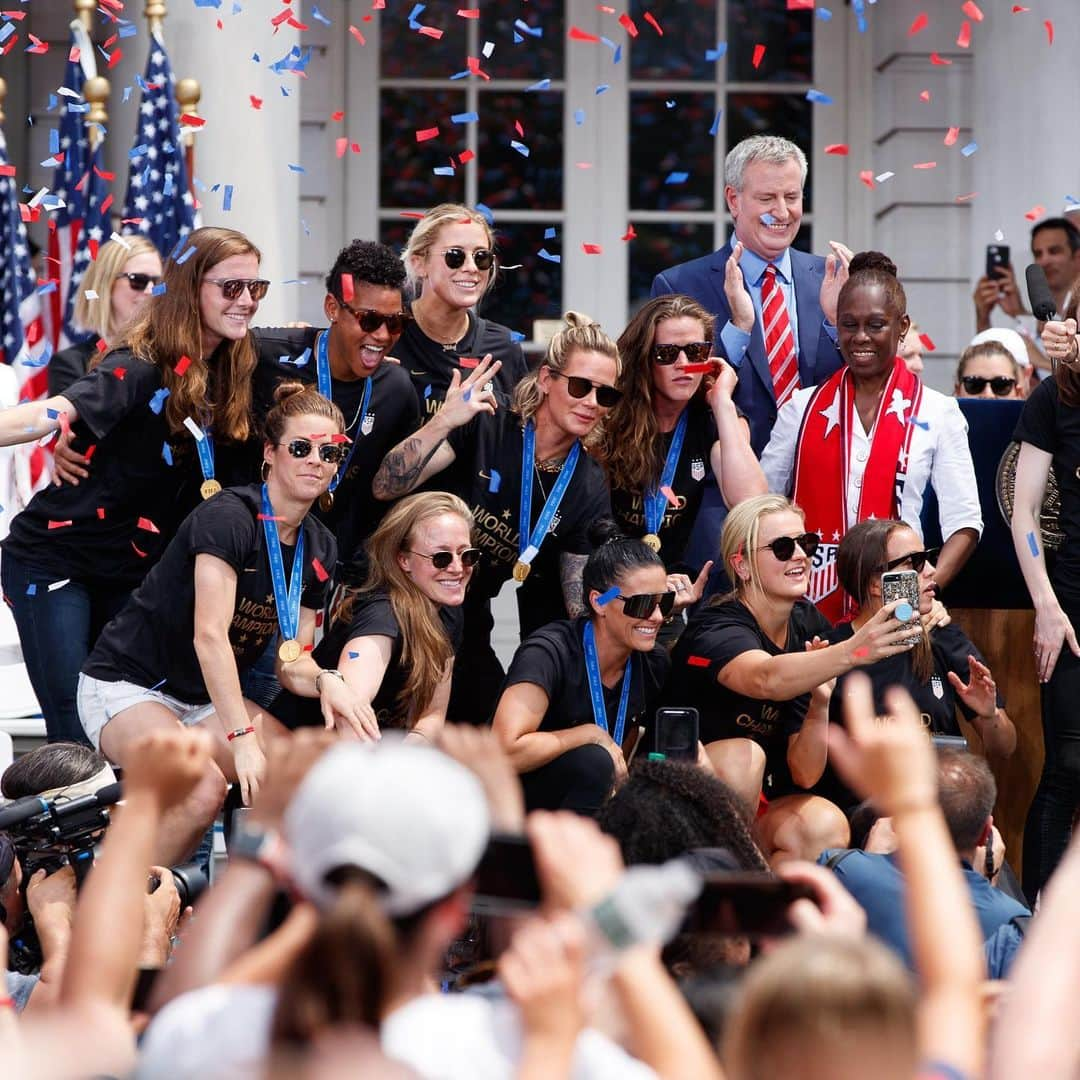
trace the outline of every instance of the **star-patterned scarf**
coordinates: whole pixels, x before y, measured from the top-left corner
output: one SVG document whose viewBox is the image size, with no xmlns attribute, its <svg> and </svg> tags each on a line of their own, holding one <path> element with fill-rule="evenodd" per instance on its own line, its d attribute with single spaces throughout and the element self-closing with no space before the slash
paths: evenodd
<svg viewBox="0 0 1080 1080">
<path fill-rule="evenodd" d="M 849 600 L 838 583 L 835 561 L 837 548 L 848 524 L 847 492 L 854 407 L 854 384 L 846 365 L 815 390 L 808 404 L 796 444 L 792 500 L 804 511 L 807 529 L 822 537 L 811 571 L 808 597 L 834 624 L 851 613 Z M 870 451 L 863 478 L 857 512 L 853 521 L 898 518 L 907 471 L 910 445 L 922 392 L 922 383 L 897 357 L 869 433 Z"/>
</svg>

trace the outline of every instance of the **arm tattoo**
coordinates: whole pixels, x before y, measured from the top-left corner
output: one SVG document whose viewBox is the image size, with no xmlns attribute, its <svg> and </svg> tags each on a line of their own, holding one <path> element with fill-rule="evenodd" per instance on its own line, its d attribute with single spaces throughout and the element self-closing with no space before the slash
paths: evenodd
<svg viewBox="0 0 1080 1080">
<path fill-rule="evenodd" d="M 419 483 L 424 469 L 445 440 L 440 438 L 424 453 L 424 439 L 413 435 L 388 453 L 383 460 L 373 480 L 372 489 L 376 499 L 387 500 L 398 498 L 412 491 Z"/>
<path fill-rule="evenodd" d="M 584 612 L 585 608 L 583 596 L 582 573 L 588 557 L 584 555 L 561 553 L 560 558 L 560 572 L 561 586 L 568 615 L 572 618 L 576 617 Z"/>
</svg>

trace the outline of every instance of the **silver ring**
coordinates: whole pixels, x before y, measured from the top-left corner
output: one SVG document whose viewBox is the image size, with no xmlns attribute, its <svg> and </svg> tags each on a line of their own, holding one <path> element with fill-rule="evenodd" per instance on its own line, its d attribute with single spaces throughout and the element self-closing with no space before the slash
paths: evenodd
<svg viewBox="0 0 1080 1080">
<path fill-rule="evenodd" d="M 685 585 L 681 583 L 675 583 L 675 591 L 679 592 L 685 590 Z"/>
</svg>

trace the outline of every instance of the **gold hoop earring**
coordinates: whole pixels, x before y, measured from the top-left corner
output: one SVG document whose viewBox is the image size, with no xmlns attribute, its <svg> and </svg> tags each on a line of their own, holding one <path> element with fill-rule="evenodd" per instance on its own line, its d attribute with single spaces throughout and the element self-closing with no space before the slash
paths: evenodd
<svg viewBox="0 0 1080 1080">
<path fill-rule="evenodd" d="M 271 470 L 271 466 L 268 461 L 264 460 L 261 466 L 261 478 L 264 483 L 268 480 Z"/>
</svg>

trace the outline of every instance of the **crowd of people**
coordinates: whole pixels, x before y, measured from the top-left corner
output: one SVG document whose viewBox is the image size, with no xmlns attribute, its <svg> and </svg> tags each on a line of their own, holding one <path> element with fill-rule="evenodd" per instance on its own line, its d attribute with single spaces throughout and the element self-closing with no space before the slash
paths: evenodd
<svg viewBox="0 0 1080 1080">
<path fill-rule="evenodd" d="M 371 240 L 350 241 L 326 274 L 325 326 L 253 326 L 267 289 L 255 243 L 231 229 L 199 228 L 166 260 L 144 240 L 116 237 L 99 250 L 75 313 L 88 339 L 51 358 L 48 399 L 0 412 L 0 445 L 54 437 L 55 480 L 13 520 L 0 571 L 49 740 L 3 773 L 0 812 L 0 945 L 9 956 L 8 997 L 0 997 L 0 1057 L 18 1075 L 485 1077 L 960 1078 L 1073 1073 L 1080 1047 L 1064 1011 L 1079 972 L 1066 905 L 1080 856 L 1070 837 L 1080 798 L 1080 727 L 1068 705 L 1080 672 L 1080 426 L 1076 306 L 1080 232 L 1065 218 L 1038 223 L 1031 245 L 1063 318 L 1035 325 L 1005 264 L 976 286 L 976 335 L 960 356 L 952 397 L 923 384 L 922 340 L 893 261 L 831 241 L 825 259 L 795 250 L 808 162 L 792 142 L 755 135 L 728 153 L 724 187 L 735 235 L 718 253 L 664 271 L 620 334 L 573 310 L 531 364 L 511 331 L 477 313 L 501 273 L 494 230 L 485 215 L 462 205 L 438 205 L 419 219 L 401 255 Z M 968 426 L 985 399 L 1016 400 L 1012 539 L 1031 601 L 1047 760 L 1025 830 L 1022 886 L 995 825 L 996 771 L 1015 752 L 1018 735 L 988 661 L 939 597 L 974 555 L 985 525 Z M 506 670 L 493 646 L 494 599 L 512 582 L 521 640 Z M 1041 511 L 1054 477 L 1064 538 L 1048 556 Z M 227 832 L 228 867 L 201 892 L 219 819 Z"/>
</svg>

